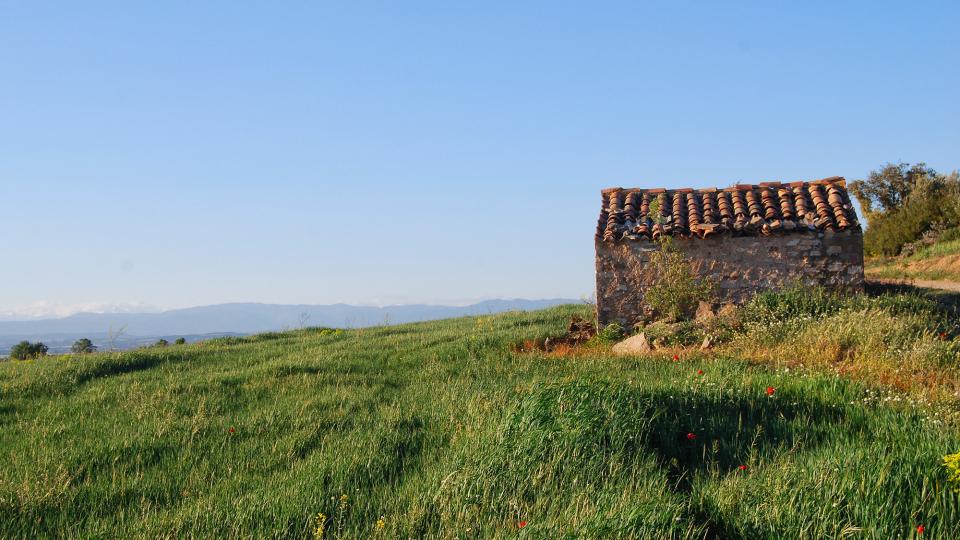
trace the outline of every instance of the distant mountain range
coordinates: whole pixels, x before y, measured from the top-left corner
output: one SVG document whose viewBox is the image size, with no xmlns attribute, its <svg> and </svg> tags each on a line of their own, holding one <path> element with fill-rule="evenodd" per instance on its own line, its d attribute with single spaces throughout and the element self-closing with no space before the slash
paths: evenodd
<svg viewBox="0 0 960 540">
<path fill-rule="evenodd" d="M 345 304 L 321 305 L 290 305 L 247 303 L 234 303 L 179 309 L 154 313 L 80 313 L 63 318 L 14 321 L 0 321 L 0 354 L 7 354 L 12 345 L 22 340 L 41 341 L 50 346 L 50 352 L 66 352 L 74 340 L 84 337 L 91 339 L 98 347 L 132 348 L 164 338 L 184 337 L 191 341 L 225 335 L 242 335 L 308 326 L 351 328 L 403 323 L 520 310 L 534 310 L 579 301 L 570 299 L 535 300 L 515 299 L 511 300 L 490 300 L 466 306 L 406 305 L 379 307 L 357 306 Z"/>
</svg>

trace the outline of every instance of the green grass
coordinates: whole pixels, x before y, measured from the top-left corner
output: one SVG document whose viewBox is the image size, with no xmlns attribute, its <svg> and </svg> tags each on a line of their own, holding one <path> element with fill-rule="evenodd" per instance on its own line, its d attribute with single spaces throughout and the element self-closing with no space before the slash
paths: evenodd
<svg viewBox="0 0 960 540">
<path fill-rule="evenodd" d="M 561 334 L 571 314 L 588 315 L 586 306 L 567 306 L 543 311 L 340 332 L 308 330 L 124 353 L 3 363 L 0 374 L 0 537 L 307 537 L 313 534 L 315 515 L 324 513 L 326 538 L 841 538 L 904 538 L 923 523 L 926 538 L 960 538 L 960 496 L 949 489 L 941 457 L 960 450 L 960 435 L 927 408 L 831 374 L 772 370 L 733 358 L 613 358 L 602 351 L 568 356 L 511 353 L 510 343 Z"/>
</svg>

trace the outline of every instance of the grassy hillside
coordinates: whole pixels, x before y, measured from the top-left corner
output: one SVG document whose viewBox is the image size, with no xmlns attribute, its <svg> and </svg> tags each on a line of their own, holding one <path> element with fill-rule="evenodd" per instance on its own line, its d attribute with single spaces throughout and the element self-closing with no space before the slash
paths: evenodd
<svg viewBox="0 0 960 540">
<path fill-rule="evenodd" d="M 919 249 L 914 253 L 905 257 L 878 257 L 867 260 L 866 272 L 869 277 L 892 279 L 911 279 L 960 282 L 960 238 L 936 243 Z"/>
<path fill-rule="evenodd" d="M 924 406 L 831 373 L 768 368 L 733 358 L 612 358 L 601 349 L 567 356 L 510 353 L 512 342 L 560 334 L 571 314 L 587 315 L 585 306 L 567 306 L 534 313 L 501 315 L 351 331 L 308 330 L 125 353 L 2 363 L 0 374 L 0 537 L 183 537 L 187 536 L 308 537 L 315 534 L 320 513 L 324 538 L 654 538 L 911 537 L 922 523 L 926 538 L 960 538 L 960 496 L 948 489 L 941 456 L 960 450 L 960 435 Z"/>
</svg>

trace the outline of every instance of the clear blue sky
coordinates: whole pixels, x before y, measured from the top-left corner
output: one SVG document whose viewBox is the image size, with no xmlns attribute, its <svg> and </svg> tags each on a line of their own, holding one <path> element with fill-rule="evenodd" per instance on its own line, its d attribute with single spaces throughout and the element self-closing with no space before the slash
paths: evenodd
<svg viewBox="0 0 960 540">
<path fill-rule="evenodd" d="M 469 7 L 457 2 L 28 2 L 0 0 L 0 313 L 38 307 L 139 303 L 164 308 L 233 301 L 296 303 L 371 303 L 448 302 L 494 297 L 579 297 L 593 290 L 593 234 L 602 186 L 724 186 L 736 181 L 789 180 L 839 175 L 857 179 L 887 161 L 921 161 L 948 171 L 960 165 L 960 48 L 958 3 L 768 2 L 719 7 L 715 3 L 481 2 Z"/>
</svg>

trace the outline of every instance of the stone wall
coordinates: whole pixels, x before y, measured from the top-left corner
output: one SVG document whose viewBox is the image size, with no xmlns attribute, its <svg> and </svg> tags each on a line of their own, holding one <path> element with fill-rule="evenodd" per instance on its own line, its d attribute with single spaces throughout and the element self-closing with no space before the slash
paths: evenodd
<svg viewBox="0 0 960 540">
<path fill-rule="evenodd" d="M 770 236 L 742 236 L 718 235 L 705 238 L 676 238 L 674 244 L 689 260 L 698 274 L 709 278 L 716 284 L 717 301 L 741 303 L 757 292 L 779 288 L 796 282 L 860 292 L 864 285 L 862 232 L 856 228 L 842 231 L 816 231 Z M 607 242 L 597 239 L 596 244 L 597 313 L 599 324 L 605 325 L 616 321 L 629 328 L 642 319 L 644 289 L 658 278 L 646 270 L 648 254 L 658 246 L 647 240 L 626 240 Z"/>
</svg>

